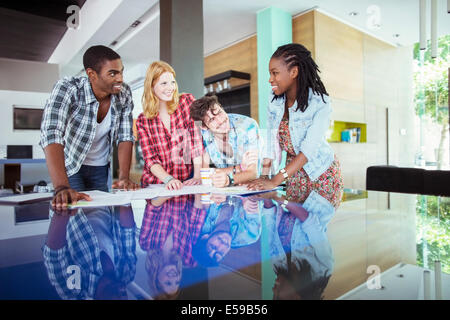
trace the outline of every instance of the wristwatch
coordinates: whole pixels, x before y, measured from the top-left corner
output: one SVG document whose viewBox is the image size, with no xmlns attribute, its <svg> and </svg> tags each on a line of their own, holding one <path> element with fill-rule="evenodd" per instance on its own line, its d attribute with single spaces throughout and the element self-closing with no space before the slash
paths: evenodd
<svg viewBox="0 0 450 320">
<path fill-rule="evenodd" d="M 285 168 L 282 169 L 278 172 L 282 174 L 284 179 L 283 180 L 283 181 L 287 181 L 285 180 L 289 177 L 285 169 Z"/>
<path fill-rule="evenodd" d="M 227 175 L 229 179 L 229 185 L 228 183 L 227 187 L 230 186 L 234 185 L 234 177 L 232 172 L 228 173 Z"/>
</svg>

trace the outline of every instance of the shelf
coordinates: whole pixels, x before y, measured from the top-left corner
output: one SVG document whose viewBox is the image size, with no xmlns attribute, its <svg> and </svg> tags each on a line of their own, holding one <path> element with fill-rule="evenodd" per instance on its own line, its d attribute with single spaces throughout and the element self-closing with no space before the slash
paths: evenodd
<svg viewBox="0 0 450 320">
<path fill-rule="evenodd" d="M 241 90 L 250 88 L 250 84 L 245 84 L 243 85 L 237 86 L 230 89 L 225 89 L 221 91 L 217 92 L 214 92 L 214 94 L 218 96 L 218 95 L 230 93 L 235 92 Z"/>
<path fill-rule="evenodd" d="M 245 103 L 241 104 L 229 105 L 225 105 L 222 107 L 229 109 L 233 109 L 245 107 L 249 107 L 251 105 L 248 103 Z"/>
<path fill-rule="evenodd" d="M 364 142 L 360 142 L 352 143 L 344 141 L 327 141 L 328 143 L 333 144 L 340 144 L 357 145 L 368 145 L 368 143 Z"/>
<path fill-rule="evenodd" d="M 342 121 L 333 121 L 333 124 L 331 136 L 327 141 L 330 143 L 341 143 L 358 144 L 367 142 L 367 124 L 365 123 L 348 122 Z M 360 138 L 360 142 L 352 143 L 341 141 L 341 132 L 347 129 L 351 129 L 352 128 L 359 128 L 361 129 Z"/>
<path fill-rule="evenodd" d="M 219 102 L 225 110 L 226 112 L 239 114 L 251 117 L 251 112 L 250 93 L 251 89 L 250 82 L 250 74 L 233 70 L 230 70 L 225 72 L 209 77 L 204 80 L 206 91 L 217 96 Z M 225 88 L 222 90 L 218 91 L 218 88 Z M 223 80 L 223 86 L 221 83 Z M 210 92 L 207 87 L 211 90 Z"/>
<path fill-rule="evenodd" d="M 215 75 L 204 79 L 204 85 L 208 85 L 214 83 L 227 79 L 234 78 L 242 79 L 246 80 L 250 80 L 250 74 L 233 70 L 228 70 L 228 71 L 221 73 Z"/>
</svg>

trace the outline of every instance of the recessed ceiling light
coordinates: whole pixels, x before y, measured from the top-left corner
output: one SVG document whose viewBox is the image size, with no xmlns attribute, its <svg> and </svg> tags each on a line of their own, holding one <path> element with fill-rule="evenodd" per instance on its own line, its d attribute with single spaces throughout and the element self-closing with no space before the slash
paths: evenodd
<svg viewBox="0 0 450 320">
<path fill-rule="evenodd" d="M 138 20 L 135 21 L 135 23 L 134 21 L 132 25 L 131 23 L 131 27 L 135 28 L 136 27 L 142 22 Z"/>
<path fill-rule="evenodd" d="M 395 38 L 399 38 L 400 36 L 400 34 L 393 34 L 394 39 Z"/>
<path fill-rule="evenodd" d="M 352 12 L 350 12 L 349 15 L 352 16 L 357 16 L 358 14 L 358 12 L 354 11 Z"/>
</svg>

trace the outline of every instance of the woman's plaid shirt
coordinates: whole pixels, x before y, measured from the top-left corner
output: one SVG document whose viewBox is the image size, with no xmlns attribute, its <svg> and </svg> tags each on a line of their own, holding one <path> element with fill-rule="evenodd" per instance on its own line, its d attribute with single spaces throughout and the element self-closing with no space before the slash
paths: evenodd
<svg viewBox="0 0 450 320">
<path fill-rule="evenodd" d="M 169 199 L 160 206 L 156 206 L 152 205 L 151 200 L 147 200 L 146 206 L 139 237 L 139 243 L 142 250 L 147 251 L 151 249 L 162 249 L 167 238 L 172 232 L 173 238 L 173 247 L 182 259 L 184 266 L 195 267 L 196 263 L 192 256 L 192 246 L 197 241 L 206 216 L 206 210 L 194 207 L 194 194 L 174 197 Z"/>
<path fill-rule="evenodd" d="M 152 119 L 145 118 L 144 113 L 140 114 L 136 122 L 138 137 L 145 163 L 144 169 L 141 181 L 142 186 L 144 187 L 150 184 L 157 184 L 162 183 L 150 170 L 153 165 L 160 164 L 168 174 L 172 175 L 176 179 L 183 181 L 190 177 L 193 169 L 193 159 L 203 155 L 203 146 L 202 137 L 199 129 L 195 127 L 194 121 L 190 117 L 190 113 L 189 108 L 195 98 L 192 94 L 181 94 L 179 101 L 179 106 L 170 117 L 171 132 L 168 131 L 158 116 Z"/>
</svg>

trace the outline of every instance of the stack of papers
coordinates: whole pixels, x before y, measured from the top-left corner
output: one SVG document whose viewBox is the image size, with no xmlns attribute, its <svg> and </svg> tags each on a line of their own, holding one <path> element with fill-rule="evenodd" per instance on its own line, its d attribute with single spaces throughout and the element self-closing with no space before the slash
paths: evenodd
<svg viewBox="0 0 450 320">
<path fill-rule="evenodd" d="M 238 195 L 246 195 L 259 193 L 271 191 L 278 189 L 276 188 L 270 190 L 256 191 L 248 190 L 246 186 L 238 186 L 219 188 L 203 185 L 184 186 L 179 190 L 168 190 L 162 185 L 155 185 L 159 187 L 152 187 L 153 190 L 158 191 L 158 196 L 161 197 L 178 196 L 182 195 L 195 194 L 206 194 L 211 193 L 215 194 Z"/>
<path fill-rule="evenodd" d="M 131 196 L 127 195 L 119 197 L 114 194 L 95 190 L 93 191 L 83 191 L 81 192 L 87 194 L 93 199 L 90 201 L 82 200 L 77 202 L 75 205 L 69 205 L 69 208 L 82 208 L 91 207 L 110 206 L 114 206 L 123 205 L 131 203 Z"/>
<path fill-rule="evenodd" d="M 89 201 L 82 200 L 73 205 L 69 208 L 91 207 L 124 205 L 129 204 L 134 200 L 142 200 L 151 199 L 159 197 L 170 197 L 194 194 L 208 194 L 243 195 L 255 194 L 275 190 L 276 188 L 270 190 L 258 191 L 249 191 L 246 186 L 237 186 L 221 188 L 215 188 L 210 186 L 202 185 L 184 186 L 179 190 L 169 190 L 162 184 L 148 186 L 150 187 L 132 191 L 115 190 L 111 193 L 99 191 L 88 191 L 82 192 L 89 195 L 93 199 Z"/>
</svg>

